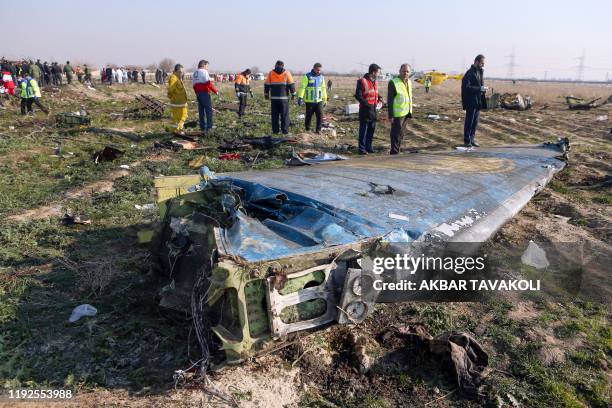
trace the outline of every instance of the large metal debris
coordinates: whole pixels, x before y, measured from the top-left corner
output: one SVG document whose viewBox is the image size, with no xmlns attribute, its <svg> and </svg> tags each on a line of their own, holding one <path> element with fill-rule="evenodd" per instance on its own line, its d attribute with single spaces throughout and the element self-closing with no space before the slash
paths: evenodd
<svg viewBox="0 0 612 408">
<path fill-rule="evenodd" d="M 335 323 L 353 324 L 364 320 L 373 309 L 373 300 L 362 297 L 361 284 L 371 271 L 362 260 L 380 253 L 382 243 L 394 241 L 409 245 L 430 241 L 483 243 L 511 218 L 566 165 L 558 156 L 570 148 L 565 140 L 554 144 L 528 145 L 474 149 L 468 152 L 455 151 L 367 158 L 300 167 L 223 174 L 162 177 L 154 179 L 163 227 L 155 241 L 155 253 L 172 282 L 163 292 L 162 305 L 192 313 L 198 338 L 206 355 L 212 346 L 224 351 L 222 356 L 205 360 L 213 364 L 238 362 L 271 346 L 273 341 L 296 331 L 319 328 Z M 384 195 L 372 192 L 379 186 L 387 186 Z"/>
<path fill-rule="evenodd" d="M 605 101 L 600 104 L 596 103 L 602 98 L 596 98 L 589 101 L 582 98 L 578 98 L 573 96 L 566 96 L 565 98 L 569 109 L 572 110 L 588 110 L 604 105 L 609 101 Z"/>
<path fill-rule="evenodd" d="M 152 119 L 159 119 L 164 116 L 165 107 L 164 103 L 148 95 L 140 94 L 141 95 L 136 95 L 135 99 L 139 104 L 139 106 L 127 110 L 122 113 L 124 118 L 143 118 L 148 117 Z"/>
<path fill-rule="evenodd" d="M 533 105 L 534 102 L 531 96 L 524 96 L 518 93 L 506 93 L 502 94 L 498 93 L 495 93 L 488 97 L 487 98 L 487 109 L 493 109 L 502 108 L 510 110 L 517 110 L 522 111 L 530 109 Z"/>
</svg>

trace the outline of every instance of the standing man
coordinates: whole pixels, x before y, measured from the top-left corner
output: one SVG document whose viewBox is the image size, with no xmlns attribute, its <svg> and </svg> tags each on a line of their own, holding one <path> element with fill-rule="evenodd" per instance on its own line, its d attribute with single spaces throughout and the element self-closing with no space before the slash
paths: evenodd
<svg viewBox="0 0 612 408">
<path fill-rule="evenodd" d="M 113 69 L 110 65 L 106 67 L 106 80 L 108 81 L 108 85 L 112 85 L 113 81 L 114 71 Z"/>
<path fill-rule="evenodd" d="M 47 62 L 45 61 L 43 65 L 43 69 L 44 85 L 50 85 L 52 77 L 51 70 Z"/>
<path fill-rule="evenodd" d="M 206 134 L 213 128 L 213 113 L 212 100 L 210 94 L 212 92 L 218 95 L 218 91 L 211 79 L 208 70 L 209 61 L 204 60 L 200 60 L 198 64 L 198 69 L 193 73 L 192 78 L 193 88 L 197 98 L 198 104 L 199 122 L 200 130 Z"/>
<path fill-rule="evenodd" d="M 466 112 L 464 127 L 464 143 L 465 147 L 480 146 L 475 140 L 475 133 L 478 123 L 481 109 L 487 109 L 485 94 L 488 88 L 484 86 L 483 69 L 485 62 L 485 56 L 478 54 L 475 59 L 474 63 L 465 74 L 462 80 L 461 95 L 463 108 Z"/>
<path fill-rule="evenodd" d="M 241 117 L 245 114 L 247 103 L 247 92 L 252 98 L 253 96 L 252 92 L 250 88 L 251 74 L 251 69 L 247 69 L 242 72 L 236 75 L 235 83 L 235 87 L 236 95 L 239 100 L 239 105 L 238 116 Z"/>
<path fill-rule="evenodd" d="M 315 132 L 319 134 L 321 130 L 322 120 L 322 109 L 327 103 L 328 99 L 326 85 L 324 77 L 321 73 L 322 64 L 317 62 L 313 66 L 312 70 L 303 76 L 299 90 L 297 94 L 298 98 L 298 105 L 306 104 L 305 123 L 305 130 L 310 132 L 310 126 L 313 113 L 316 117 L 316 128 Z"/>
<path fill-rule="evenodd" d="M 330 78 L 327 82 L 327 92 L 330 93 L 331 93 L 332 89 L 332 81 Z"/>
<path fill-rule="evenodd" d="M 184 124 L 188 115 L 186 90 L 182 81 L 183 75 L 183 66 L 180 64 L 176 64 L 173 73 L 170 77 L 168 84 L 168 88 L 167 95 L 171 102 L 170 104 L 172 116 L 176 124 L 175 129 L 175 133 L 182 135 L 184 135 Z"/>
<path fill-rule="evenodd" d="M 87 64 L 84 64 L 84 78 L 85 82 L 87 82 L 91 83 L 92 79 L 91 73 L 91 69 L 89 68 Z"/>
<path fill-rule="evenodd" d="M 30 64 L 30 74 L 32 78 L 36 79 L 36 80 L 39 85 L 44 83 L 43 82 L 43 78 L 42 80 L 43 74 L 39 64 L 38 60 L 36 64 Z"/>
<path fill-rule="evenodd" d="M 67 83 L 70 84 L 72 83 L 73 76 L 74 72 L 73 68 L 71 66 L 69 61 L 66 61 L 66 65 L 65 65 L 63 70 L 66 75 Z"/>
<path fill-rule="evenodd" d="M 281 130 L 283 134 L 288 134 L 289 116 L 289 104 L 288 99 L 290 93 L 293 100 L 296 94 L 294 81 L 290 72 L 285 70 L 283 61 L 278 60 L 273 70 L 269 72 L 264 84 L 264 95 L 266 100 L 271 100 L 271 112 L 272 128 L 273 134 L 278 134 Z"/>
<path fill-rule="evenodd" d="M 75 73 L 77 77 L 77 79 L 79 83 L 83 83 L 83 78 L 84 76 L 83 71 L 80 65 L 78 65 L 75 70 Z"/>
<path fill-rule="evenodd" d="M 44 113 L 48 114 L 49 112 L 47 108 L 40 102 L 41 92 L 37 81 L 28 74 L 22 73 L 22 78 L 19 84 L 20 88 L 21 104 L 21 114 L 26 116 L 26 110 L 28 114 L 29 113 L 33 113 L 32 104 L 36 104 Z"/>
<path fill-rule="evenodd" d="M 160 68 L 158 67 L 155 72 L 155 80 L 156 84 L 160 85 L 162 82 L 162 72 Z"/>
<path fill-rule="evenodd" d="M 391 144 L 390 154 L 399 154 L 403 137 L 403 132 L 407 119 L 412 117 L 412 84 L 409 78 L 411 70 L 409 64 L 405 63 L 400 66 L 399 75 L 389 82 L 387 96 L 388 116 L 392 121 L 390 136 Z"/>
<path fill-rule="evenodd" d="M 359 101 L 359 154 L 363 155 L 374 152 L 372 146 L 373 138 L 376 126 L 376 109 L 378 102 L 382 102 L 382 98 L 379 94 L 376 79 L 381 68 L 374 63 L 369 66 L 368 72 L 361 78 L 357 82 L 355 94 L 355 98 Z"/>
<path fill-rule="evenodd" d="M 425 78 L 424 82 L 425 92 L 428 93 L 430 89 L 432 83 L 432 79 L 431 76 L 427 75 Z"/>
<path fill-rule="evenodd" d="M 144 69 L 142 69 L 140 73 L 143 85 L 144 84 L 146 84 L 146 80 L 145 79 L 146 73 Z"/>
</svg>

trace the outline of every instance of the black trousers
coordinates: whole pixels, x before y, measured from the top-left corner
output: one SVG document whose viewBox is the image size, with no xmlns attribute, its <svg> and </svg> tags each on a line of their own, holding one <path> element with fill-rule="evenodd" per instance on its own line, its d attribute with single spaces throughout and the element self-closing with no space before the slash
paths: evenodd
<svg viewBox="0 0 612 408">
<path fill-rule="evenodd" d="M 316 131 L 318 134 L 321 130 L 322 118 L 322 108 L 323 102 L 317 103 L 306 103 L 305 123 L 305 127 L 306 131 L 310 130 L 311 121 L 313 114 L 316 116 Z"/>
<path fill-rule="evenodd" d="M 246 93 L 242 93 L 239 97 L 239 105 L 238 116 L 240 117 L 244 115 L 245 113 L 246 108 L 247 104 L 247 97 Z"/>
<path fill-rule="evenodd" d="M 390 154 L 396 154 L 400 153 L 402 141 L 403 141 L 403 133 L 406 122 L 409 116 L 407 115 L 403 117 L 394 117 L 392 120 L 391 130 L 390 133 L 391 145 Z"/>
<path fill-rule="evenodd" d="M 32 105 L 35 104 L 39 107 L 40 110 L 46 113 L 48 113 L 48 109 L 40 102 L 39 98 L 22 98 L 21 101 L 21 114 L 24 115 L 27 113 L 33 112 Z"/>
<path fill-rule="evenodd" d="M 480 113 L 480 109 L 476 108 L 466 108 L 466 115 L 464 125 L 464 144 L 473 144 L 475 140 L 475 135 L 476 129 L 478 125 Z"/>
<path fill-rule="evenodd" d="M 288 134 L 289 116 L 289 101 L 286 99 L 277 100 L 271 100 L 271 108 L 272 130 L 274 134 L 278 134 L 281 130 L 283 134 Z M 279 120 L 280 122 L 280 128 L 279 125 Z"/>
</svg>

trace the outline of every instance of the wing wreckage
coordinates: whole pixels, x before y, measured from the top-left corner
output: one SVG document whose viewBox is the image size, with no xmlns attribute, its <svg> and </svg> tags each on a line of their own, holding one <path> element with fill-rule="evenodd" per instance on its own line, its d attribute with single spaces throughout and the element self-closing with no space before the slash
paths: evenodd
<svg viewBox="0 0 612 408">
<path fill-rule="evenodd" d="M 416 243 L 432 239 L 461 242 L 484 242 L 511 218 L 565 166 L 569 142 L 565 139 L 555 143 L 486 148 L 468 151 L 456 151 L 366 158 L 264 171 L 252 171 L 222 174 L 215 177 L 206 171 L 194 176 L 159 177 L 155 181 L 163 226 L 153 241 L 162 266 L 173 282 L 162 290 L 162 306 L 192 313 L 198 339 L 204 350 L 219 350 L 217 361 L 210 360 L 212 367 L 235 362 L 273 347 L 274 342 L 298 331 L 319 328 L 336 323 L 344 324 L 364 321 L 374 305 L 360 298 L 361 256 L 374 254 L 386 242 Z"/>
</svg>

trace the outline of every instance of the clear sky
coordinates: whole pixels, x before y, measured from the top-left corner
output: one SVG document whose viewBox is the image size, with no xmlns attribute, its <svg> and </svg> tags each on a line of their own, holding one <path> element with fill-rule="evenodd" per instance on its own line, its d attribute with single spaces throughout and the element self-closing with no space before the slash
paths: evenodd
<svg viewBox="0 0 612 408">
<path fill-rule="evenodd" d="M 487 56 L 486 74 L 490 76 L 507 76 L 513 48 L 515 55 L 515 76 L 576 78 L 581 55 L 584 49 L 584 79 L 605 80 L 607 72 L 612 77 L 612 0 L 541 0 L 403 1 L 335 1 L 329 0 L 287 1 L 212 1 L 178 0 L 173 1 L 111 0 L 81 2 L 72 0 L 21 0 L 8 9 L 2 24 L 4 33 L 0 54 L 9 57 L 29 57 L 62 61 L 147 65 L 168 56 L 189 68 L 203 57 L 211 62 L 211 70 L 238 70 L 258 65 L 264 72 L 271 69 L 277 59 L 282 59 L 290 70 L 303 71 L 319 60 L 327 70 L 342 71 L 365 70 L 360 64 L 378 63 L 386 71 L 396 71 L 401 62 L 415 62 L 416 69 L 465 70 L 478 52 Z"/>
</svg>

